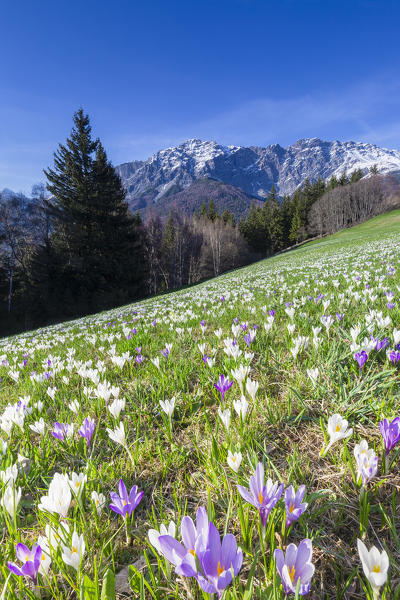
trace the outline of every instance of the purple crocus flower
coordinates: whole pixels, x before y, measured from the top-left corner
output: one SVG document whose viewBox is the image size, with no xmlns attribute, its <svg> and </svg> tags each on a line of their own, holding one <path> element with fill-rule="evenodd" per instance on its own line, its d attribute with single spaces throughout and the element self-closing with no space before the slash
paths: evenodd
<svg viewBox="0 0 400 600">
<path fill-rule="evenodd" d="M 88 446 L 89 447 L 90 447 L 91 441 L 95 428 L 95 421 L 89 417 L 84 420 L 84 421 L 81 427 L 78 431 L 79 434 L 87 440 Z"/>
<path fill-rule="evenodd" d="M 165 349 L 161 351 L 161 354 L 165 357 L 163 358 L 167 359 L 170 352 L 168 348 L 165 348 Z"/>
<path fill-rule="evenodd" d="M 231 388 L 233 384 L 233 380 L 231 381 L 226 377 L 222 374 L 221 375 L 217 383 L 214 384 L 215 388 L 220 392 L 222 397 L 222 401 L 224 402 L 226 392 Z"/>
<path fill-rule="evenodd" d="M 399 443 L 400 439 L 400 417 L 395 417 L 391 423 L 386 418 L 379 422 L 379 426 L 382 437 L 384 442 L 385 448 L 385 455 L 387 456 L 394 447 Z"/>
<path fill-rule="evenodd" d="M 285 489 L 285 500 L 286 522 L 286 528 L 289 528 L 291 524 L 299 518 L 305 511 L 307 509 L 308 503 L 303 503 L 302 501 L 304 497 L 306 489 L 304 484 L 300 486 L 296 493 L 292 485 Z"/>
<path fill-rule="evenodd" d="M 248 490 L 242 486 L 238 485 L 237 488 L 241 496 L 248 502 L 255 507 L 258 508 L 262 524 L 266 526 L 267 520 L 271 510 L 275 507 L 283 492 L 284 484 L 278 485 L 278 481 L 274 484 L 271 479 L 268 479 L 264 487 L 264 468 L 262 463 L 260 461 L 256 468 L 255 474 L 250 477 Z"/>
<path fill-rule="evenodd" d="M 204 354 L 202 358 L 203 361 L 206 366 L 209 358 L 207 355 L 207 354 Z"/>
<path fill-rule="evenodd" d="M 197 510 L 196 517 L 196 526 L 190 517 L 186 516 L 182 518 L 181 529 L 182 543 L 178 542 L 175 538 L 169 535 L 159 536 L 158 540 L 164 557 L 175 566 L 176 574 L 188 577 L 197 577 L 197 571 L 196 558 L 201 562 L 207 547 L 209 527 L 209 523 L 206 509 L 202 506 Z"/>
<path fill-rule="evenodd" d="M 268 314 L 273 317 L 275 316 L 275 310 L 271 309 L 272 310 L 268 310 Z"/>
<path fill-rule="evenodd" d="M 243 339 L 248 347 L 249 347 L 254 340 L 254 337 L 252 340 L 252 336 L 250 334 L 250 333 L 244 336 L 243 335 Z"/>
<path fill-rule="evenodd" d="M 395 303 L 389 302 L 387 303 L 387 307 L 390 311 L 391 310 L 395 308 Z"/>
<path fill-rule="evenodd" d="M 354 358 L 358 364 L 361 371 L 368 358 L 368 356 L 365 350 L 360 351 L 362 352 L 358 352 L 354 354 Z"/>
<path fill-rule="evenodd" d="M 241 548 L 238 548 L 234 535 L 230 534 L 225 535 L 221 543 L 220 535 L 214 523 L 209 523 L 208 538 L 207 548 L 201 561 L 200 560 L 203 573 L 197 573 L 197 580 L 199 585 L 203 591 L 209 594 L 216 594 L 219 599 L 225 588 L 232 582 L 232 578 L 238 574 L 241 568 L 243 560 L 243 554 Z"/>
<path fill-rule="evenodd" d="M 142 491 L 138 493 L 138 489 L 136 485 L 133 486 L 128 494 L 126 487 L 122 479 L 120 479 L 119 486 L 119 496 L 117 493 L 113 492 L 110 493 L 112 503 L 109 505 L 112 510 L 117 513 L 124 517 L 127 515 L 131 516 L 133 512 L 140 502 L 142 498 L 144 492 Z"/>
<path fill-rule="evenodd" d="M 56 422 L 54 426 L 54 430 L 52 432 L 53 437 L 61 441 L 64 441 L 67 435 L 68 429 L 68 424 L 66 423 L 62 423 Z"/>
<path fill-rule="evenodd" d="M 400 360 L 400 351 L 396 351 L 394 350 L 390 353 L 389 357 L 390 361 L 394 364 L 397 364 Z"/>
<path fill-rule="evenodd" d="M 305 539 L 297 546 L 293 543 L 288 545 L 285 555 L 281 549 L 275 549 L 274 555 L 277 569 L 281 578 L 284 594 L 295 594 L 298 582 L 300 579 L 299 592 L 301 596 L 308 594 L 311 586 L 311 580 L 315 570 L 313 563 L 311 562 L 313 549 L 311 540 Z"/>
<path fill-rule="evenodd" d="M 341 313 L 337 313 L 336 311 L 336 316 L 338 321 L 342 321 L 343 320 L 343 316 L 345 316 Z"/>
<path fill-rule="evenodd" d="M 140 365 L 145 359 L 145 357 L 141 354 L 137 354 L 137 356 L 135 358 L 135 362 L 136 362 Z"/>
<path fill-rule="evenodd" d="M 16 558 L 23 563 L 21 568 L 14 563 L 8 562 L 8 567 L 11 572 L 18 576 L 27 576 L 31 578 L 36 585 L 37 577 L 41 562 L 42 550 L 40 546 L 36 543 L 32 545 L 32 550 L 22 543 L 18 543 L 16 546 Z"/>
<path fill-rule="evenodd" d="M 378 338 L 376 339 L 371 336 L 371 337 L 375 342 L 375 350 L 379 352 L 382 349 L 386 348 L 389 344 L 389 340 L 386 336 L 384 339 L 380 340 Z"/>
</svg>

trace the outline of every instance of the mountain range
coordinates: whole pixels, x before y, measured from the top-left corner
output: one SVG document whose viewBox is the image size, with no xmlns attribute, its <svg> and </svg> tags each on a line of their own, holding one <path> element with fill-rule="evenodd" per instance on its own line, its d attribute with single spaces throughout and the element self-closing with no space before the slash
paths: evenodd
<svg viewBox="0 0 400 600">
<path fill-rule="evenodd" d="M 159 151 L 145 161 L 134 161 L 118 165 L 116 169 L 120 176 L 127 191 L 127 199 L 132 210 L 147 214 L 153 210 L 164 216 L 174 206 L 189 213 L 197 211 L 203 202 L 213 198 L 219 211 L 228 208 L 238 217 L 247 213 L 253 199 L 263 201 L 267 196 L 273 184 L 280 195 L 291 194 L 308 178 L 311 182 L 319 178 L 327 180 L 333 175 L 340 176 L 344 171 L 348 174 L 359 168 L 366 174 L 373 165 L 377 165 L 378 171 L 385 174 L 390 173 L 400 180 L 400 152 L 379 147 L 370 143 L 356 142 L 324 141 L 318 138 L 300 140 L 285 148 L 277 144 L 264 147 L 224 146 L 213 141 L 189 140 L 180 145 Z"/>
<path fill-rule="evenodd" d="M 377 166 L 379 173 L 393 175 L 400 183 L 400 151 L 385 149 L 369 143 L 356 142 L 324 141 L 318 138 L 302 139 L 285 148 L 277 144 L 266 146 L 225 146 L 212 141 L 202 141 L 198 139 L 191 139 L 179 145 L 159 151 L 145 161 L 134 160 L 115 167 L 126 189 L 128 203 L 132 211 L 138 211 L 144 218 L 154 212 L 165 218 L 173 207 L 190 215 L 199 211 L 204 202 L 214 201 L 217 211 L 221 213 L 226 209 L 230 210 L 236 218 L 244 217 L 248 212 L 252 202 L 259 204 L 263 202 L 274 185 L 279 195 L 292 194 L 307 178 L 312 182 L 320 178 L 327 180 L 333 175 L 339 177 L 345 171 L 348 175 L 360 168 L 366 176 L 373 165 Z M 5 188 L 0 194 L 4 200 L 13 195 L 12 191 Z"/>
</svg>

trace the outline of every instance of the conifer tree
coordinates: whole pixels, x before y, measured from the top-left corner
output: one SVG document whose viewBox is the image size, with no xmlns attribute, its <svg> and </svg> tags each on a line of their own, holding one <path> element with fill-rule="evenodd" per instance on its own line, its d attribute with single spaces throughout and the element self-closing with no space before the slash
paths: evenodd
<svg viewBox="0 0 400 600">
<path fill-rule="evenodd" d="M 225 209 L 221 217 L 223 221 L 225 224 L 230 223 L 233 227 L 235 224 L 235 220 L 234 215 L 228 210 L 230 209 Z"/>
<path fill-rule="evenodd" d="M 201 206 L 200 208 L 199 215 L 200 219 L 202 217 L 207 217 L 207 205 L 205 201 L 203 201 Z"/>
<path fill-rule="evenodd" d="M 54 167 L 44 172 L 48 180 L 47 189 L 52 194 L 47 207 L 53 218 L 54 229 L 50 237 L 51 253 L 47 252 L 47 258 L 52 257 L 51 264 L 47 264 L 48 281 L 41 286 L 47 289 L 47 294 L 55 305 L 52 310 L 60 316 L 73 316 L 106 308 L 131 300 L 139 295 L 144 277 L 144 239 L 140 219 L 129 214 L 121 181 L 107 158 L 105 151 L 99 140 L 92 138 L 89 117 L 80 109 L 73 115 L 74 126 L 66 144 L 60 144 L 54 155 Z M 39 250 L 37 261 L 41 259 Z"/>
<path fill-rule="evenodd" d="M 215 204 L 213 199 L 211 199 L 208 206 L 207 215 L 208 219 L 212 221 L 215 221 L 218 216 L 219 216 L 216 209 Z"/>
</svg>

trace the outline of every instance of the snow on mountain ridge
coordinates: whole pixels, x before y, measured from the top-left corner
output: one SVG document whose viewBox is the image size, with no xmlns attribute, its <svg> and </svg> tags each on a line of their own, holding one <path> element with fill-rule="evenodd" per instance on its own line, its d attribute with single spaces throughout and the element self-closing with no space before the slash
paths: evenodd
<svg viewBox="0 0 400 600">
<path fill-rule="evenodd" d="M 387 149 L 363 142 L 341 142 L 337 140 L 330 142 L 315 138 L 301 139 L 283 149 L 278 143 L 264 147 L 225 146 L 213 141 L 203 141 L 195 138 L 188 140 L 177 146 L 164 149 L 156 153 L 146 161 L 133 161 L 131 169 L 128 162 L 117 167 L 128 193 L 128 201 L 139 197 L 150 189 L 154 190 L 154 197 L 159 200 L 173 185 L 182 190 L 198 179 L 208 177 L 240 188 L 248 194 L 262 198 L 267 196 L 273 184 L 280 194 L 291 194 L 307 178 L 312 181 L 320 178 L 327 179 L 333 175 L 340 176 L 345 170 L 348 174 L 360 167 L 366 174 L 372 165 L 377 164 L 379 172 L 400 174 L 400 151 Z"/>
</svg>

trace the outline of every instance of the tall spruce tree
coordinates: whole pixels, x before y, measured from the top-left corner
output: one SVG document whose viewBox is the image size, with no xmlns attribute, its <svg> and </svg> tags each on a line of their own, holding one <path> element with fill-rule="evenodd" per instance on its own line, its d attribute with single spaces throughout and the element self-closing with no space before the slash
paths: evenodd
<svg viewBox="0 0 400 600">
<path fill-rule="evenodd" d="M 65 145 L 61 144 L 54 155 L 54 167 L 45 171 L 51 196 L 48 206 L 53 218 L 54 228 L 51 237 L 51 242 L 54 259 L 49 267 L 52 277 L 49 294 L 53 302 L 63 306 L 60 316 L 73 316 L 106 308 L 132 300 L 139 295 L 144 279 L 144 240 L 140 218 L 129 214 L 121 181 L 108 159 L 104 149 L 99 140 L 92 138 L 89 117 L 80 109 L 73 115 L 74 127 Z"/>
</svg>

